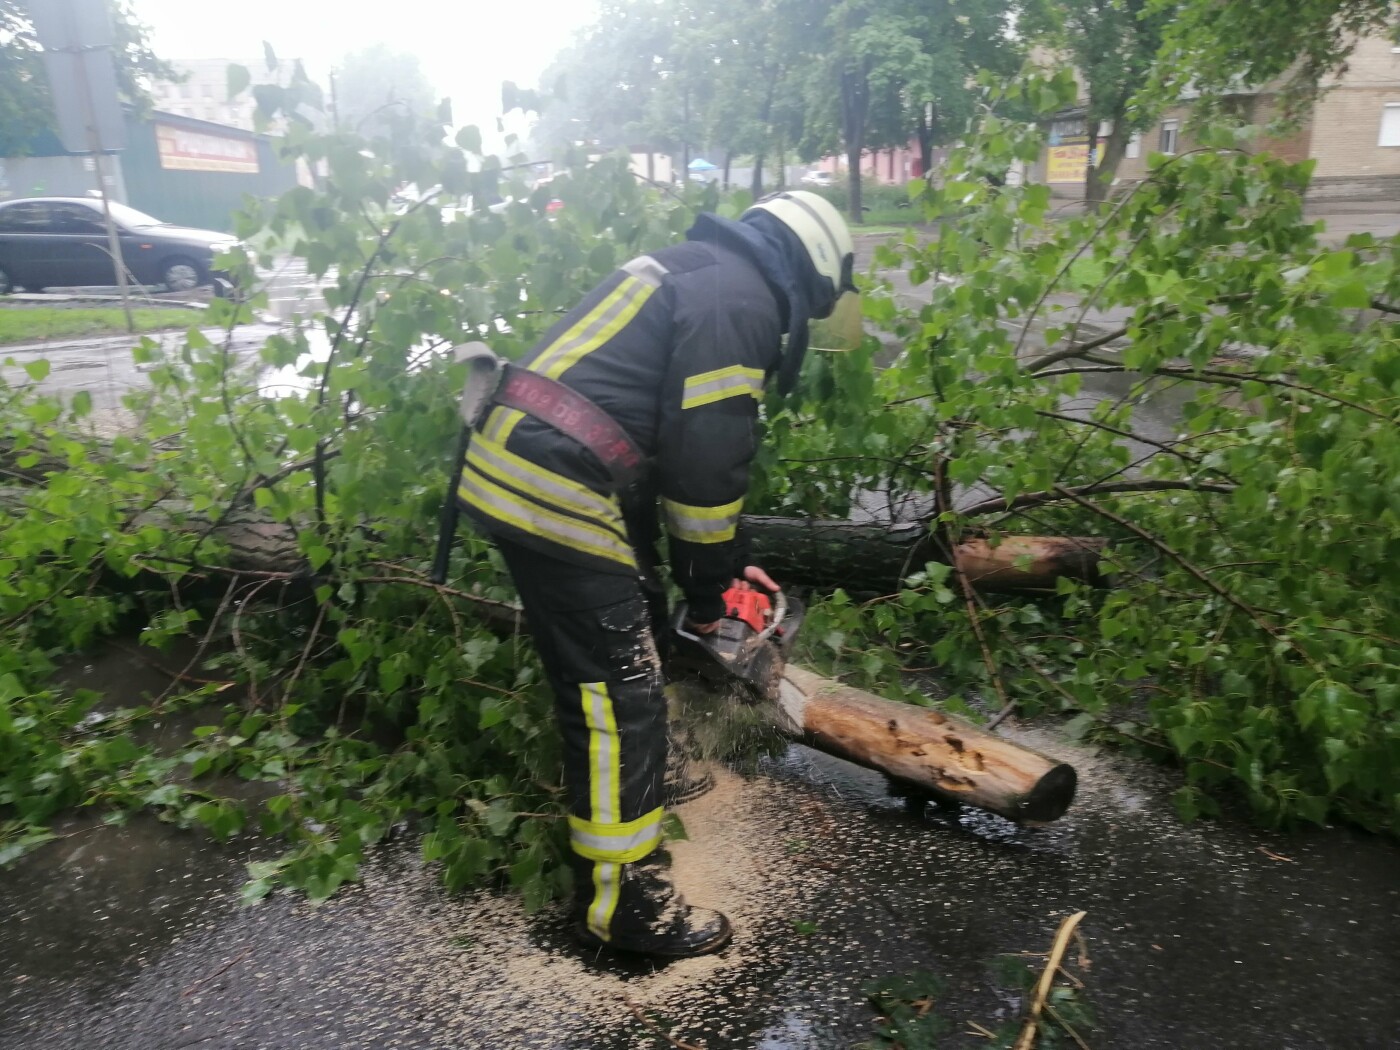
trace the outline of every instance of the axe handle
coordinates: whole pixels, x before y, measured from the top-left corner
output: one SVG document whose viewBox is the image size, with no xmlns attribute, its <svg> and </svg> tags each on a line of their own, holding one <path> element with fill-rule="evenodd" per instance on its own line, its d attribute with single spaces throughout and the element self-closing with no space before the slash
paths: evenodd
<svg viewBox="0 0 1400 1050">
<path fill-rule="evenodd" d="M 460 513 L 460 508 L 456 492 L 460 476 L 465 465 L 467 451 L 471 436 L 471 429 L 464 426 L 460 430 L 453 465 L 440 515 L 437 545 L 430 578 L 432 582 L 440 586 L 446 582 L 451 552 L 455 539 Z"/>
</svg>

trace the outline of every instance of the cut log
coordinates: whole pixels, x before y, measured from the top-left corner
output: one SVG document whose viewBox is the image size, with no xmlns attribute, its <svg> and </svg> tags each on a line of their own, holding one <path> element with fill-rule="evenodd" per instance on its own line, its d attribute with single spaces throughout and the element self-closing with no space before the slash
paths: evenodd
<svg viewBox="0 0 1400 1050">
<path fill-rule="evenodd" d="M 750 540 L 753 563 L 762 565 L 776 580 L 827 590 L 839 587 L 851 592 L 890 593 L 899 589 L 901 581 L 930 562 L 947 563 L 947 558 L 924 522 L 887 525 L 746 515 L 744 525 Z M 979 590 L 1001 591 L 1054 590 L 1056 580 L 1062 577 L 1100 587 L 1106 583 L 1099 566 L 1106 540 L 1096 537 L 1008 536 L 995 543 L 978 537 L 959 544 L 953 549 L 957 566 Z"/>
<path fill-rule="evenodd" d="M 925 791 L 939 799 L 980 807 L 1018 822 L 1049 822 L 1065 814 L 1075 795 L 1077 776 L 1073 767 L 983 731 L 966 722 L 934 710 L 891 701 L 791 665 L 786 669 L 779 702 L 784 732 L 821 751 L 885 773 L 897 781 Z"/>
</svg>

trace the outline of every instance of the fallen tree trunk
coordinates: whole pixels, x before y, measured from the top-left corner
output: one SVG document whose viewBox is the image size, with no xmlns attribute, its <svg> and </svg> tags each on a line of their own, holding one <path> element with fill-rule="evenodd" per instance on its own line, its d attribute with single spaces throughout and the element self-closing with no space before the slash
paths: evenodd
<svg viewBox="0 0 1400 1050">
<path fill-rule="evenodd" d="M 763 566 L 775 579 L 828 590 L 840 587 L 848 591 L 888 593 L 898 590 L 901 580 L 930 562 L 947 563 L 948 557 L 924 522 L 887 525 L 758 516 L 746 516 L 743 522 L 751 543 L 752 561 Z M 1052 590 L 1060 577 L 1100 586 L 1106 583 L 1099 564 L 1106 541 L 1097 537 L 1008 536 L 995 544 L 983 537 L 956 544 L 953 553 L 956 565 L 978 589 L 994 591 Z"/>
<path fill-rule="evenodd" d="M 898 590 L 902 580 L 928 563 L 947 560 L 923 523 L 887 525 L 750 516 L 743 519 L 751 542 L 752 559 L 783 584 L 829 591 L 839 587 L 854 593 L 890 593 Z M 1007 536 L 997 543 L 979 537 L 957 544 L 953 551 L 957 567 L 979 591 L 1051 591 L 1060 577 L 1102 586 L 1105 582 L 1099 566 L 1105 540 L 1092 537 Z M 296 573 L 308 570 L 291 529 L 249 506 L 237 507 L 215 525 L 207 516 L 191 514 L 187 503 L 172 499 L 143 513 L 138 522 L 201 533 L 212 528 L 211 538 L 229 547 L 227 567 L 250 572 Z M 0 486 L 0 511 L 20 509 L 29 490 L 26 486 Z"/>
<path fill-rule="evenodd" d="M 1021 823 L 1055 821 L 1067 811 L 1075 795 L 1077 776 L 1073 767 L 983 731 L 972 725 L 934 710 L 891 701 L 790 665 L 785 672 L 779 700 L 784 732 L 817 749 L 879 771 L 941 799 L 979 807 Z"/>
<path fill-rule="evenodd" d="M 935 711 L 894 702 L 790 666 L 781 687 L 779 730 L 823 751 L 884 772 L 893 778 L 940 797 L 980 807 L 1018 821 L 1052 821 L 1065 813 L 1074 795 L 1074 769 Z M 250 509 L 241 509 L 220 522 L 214 532 L 228 547 L 227 567 L 256 572 L 295 573 L 305 567 L 289 530 Z M 511 631 L 524 630 L 516 611 L 503 604 L 472 597 L 471 611 Z M 174 506 L 148 513 L 161 524 L 198 530 L 211 528 L 209 519 L 186 515 Z M 21 493 L 0 488 L 0 508 L 18 509 Z M 1001 561 L 991 557 L 982 569 L 985 578 L 1003 570 Z M 980 571 L 973 559 L 981 556 L 974 545 L 968 547 L 966 572 Z M 403 580 L 418 587 L 423 580 Z"/>
</svg>

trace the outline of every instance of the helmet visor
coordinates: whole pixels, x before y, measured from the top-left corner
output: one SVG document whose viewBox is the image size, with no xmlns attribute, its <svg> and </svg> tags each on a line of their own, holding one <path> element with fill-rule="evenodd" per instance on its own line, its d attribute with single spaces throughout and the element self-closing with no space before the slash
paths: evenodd
<svg viewBox="0 0 1400 1050">
<path fill-rule="evenodd" d="M 861 300 L 858 292 L 851 290 L 841 295 L 829 317 L 812 324 L 812 348 L 825 351 L 848 351 L 858 348 L 861 344 L 864 334 L 863 330 Z"/>
</svg>

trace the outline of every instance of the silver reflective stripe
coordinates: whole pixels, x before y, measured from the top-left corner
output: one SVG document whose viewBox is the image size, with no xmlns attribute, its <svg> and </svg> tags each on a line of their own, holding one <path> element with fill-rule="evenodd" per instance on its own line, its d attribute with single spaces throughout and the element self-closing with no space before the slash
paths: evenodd
<svg viewBox="0 0 1400 1050">
<path fill-rule="evenodd" d="M 619 742 L 606 688 L 603 683 L 584 683 L 580 686 L 586 723 L 590 733 L 589 737 L 591 814 L 593 822 L 609 824 L 620 820 L 618 792 L 619 786 L 614 777 L 621 756 L 617 754 Z"/>
<path fill-rule="evenodd" d="M 566 333 L 530 364 L 530 369 L 556 379 L 579 358 L 606 342 L 624 324 L 631 319 L 654 290 L 653 286 L 629 274 Z"/>
<path fill-rule="evenodd" d="M 738 365 L 688 378 L 684 383 L 682 409 L 696 408 L 735 396 L 749 395 L 759 400 L 762 395 L 764 374 L 761 370 Z"/>
<path fill-rule="evenodd" d="M 587 923 L 591 932 L 605 941 L 610 939 L 610 928 L 620 892 L 621 874 L 621 864 L 606 862 L 598 862 L 593 865 L 594 896 L 587 913 Z"/>
<path fill-rule="evenodd" d="M 599 519 L 610 524 L 619 520 L 621 511 L 616 503 L 582 486 L 571 484 L 565 479 L 518 457 L 480 435 L 476 435 L 470 444 L 468 457 L 479 469 L 488 468 L 497 478 L 524 490 L 537 498 L 547 498 L 574 512 Z"/>
<path fill-rule="evenodd" d="M 576 851 L 586 856 L 604 857 L 621 863 L 648 853 L 661 836 L 661 809 L 643 818 L 639 826 L 632 826 L 631 830 L 603 831 L 596 823 L 580 821 L 576 818 L 570 820 L 570 838 Z M 629 825 L 618 825 L 623 829 Z"/>
<path fill-rule="evenodd" d="M 648 255 L 644 255 L 634 259 L 623 265 L 621 269 L 654 288 L 659 287 L 669 271 L 653 257 Z"/>
<path fill-rule="evenodd" d="M 669 533 L 678 538 L 693 543 L 712 543 L 725 542 L 734 538 L 743 502 L 742 498 L 729 504 L 716 507 L 701 507 L 686 505 L 663 499 L 662 504 Z"/>
<path fill-rule="evenodd" d="M 468 503 L 494 519 L 530 534 L 554 541 L 566 547 L 634 567 L 636 563 L 631 547 L 603 528 L 551 511 L 502 488 L 480 473 L 470 463 L 463 472 L 458 492 Z"/>
</svg>

